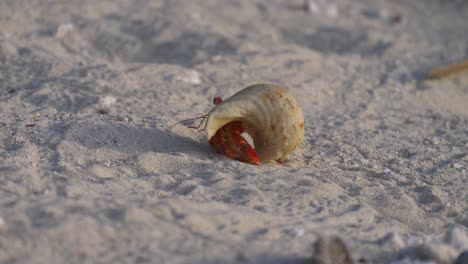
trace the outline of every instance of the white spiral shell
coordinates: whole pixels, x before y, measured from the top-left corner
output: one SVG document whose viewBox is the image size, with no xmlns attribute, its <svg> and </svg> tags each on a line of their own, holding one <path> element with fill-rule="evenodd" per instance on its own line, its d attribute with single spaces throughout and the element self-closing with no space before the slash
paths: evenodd
<svg viewBox="0 0 468 264">
<path fill-rule="evenodd" d="M 245 122 L 252 131 L 248 131 L 254 142 L 255 150 L 259 158 L 262 163 L 275 160 L 280 161 L 300 145 L 304 137 L 304 122 L 301 109 L 296 100 L 284 89 L 278 86 L 269 84 L 257 84 L 248 87 L 238 92 L 213 108 L 209 113 L 205 129 L 209 141 L 221 127 L 233 121 L 238 121 Z"/>
</svg>

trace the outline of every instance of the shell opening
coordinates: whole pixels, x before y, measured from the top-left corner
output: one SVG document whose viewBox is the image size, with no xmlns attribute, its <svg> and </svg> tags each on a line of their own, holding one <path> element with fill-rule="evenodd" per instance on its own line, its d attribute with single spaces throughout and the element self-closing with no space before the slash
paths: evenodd
<svg viewBox="0 0 468 264">
<path fill-rule="evenodd" d="M 253 164 L 259 164 L 260 162 L 253 143 L 254 142 L 253 137 L 251 126 L 244 122 L 240 121 L 233 121 L 228 123 L 221 127 L 209 141 L 211 146 L 217 153 L 222 154 L 230 158 L 241 161 Z"/>
</svg>

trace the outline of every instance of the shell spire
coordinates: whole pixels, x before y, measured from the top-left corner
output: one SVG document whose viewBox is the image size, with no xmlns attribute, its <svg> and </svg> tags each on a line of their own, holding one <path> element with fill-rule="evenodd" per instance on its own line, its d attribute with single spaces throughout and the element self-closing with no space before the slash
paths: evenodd
<svg viewBox="0 0 468 264">
<path fill-rule="evenodd" d="M 301 109 L 294 97 L 284 89 L 278 86 L 269 84 L 257 84 L 248 87 L 238 92 L 217 105 L 209 112 L 205 129 L 207 137 L 211 144 L 213 138 L 220 129 L 233 122 L 241 122 L 243 128 L 253 139 L 255 151 L 261 163 L 273 161 L 281 161 L 290 153 L 302 143 L 304 136 L 304 122 Z"/>
</svg>

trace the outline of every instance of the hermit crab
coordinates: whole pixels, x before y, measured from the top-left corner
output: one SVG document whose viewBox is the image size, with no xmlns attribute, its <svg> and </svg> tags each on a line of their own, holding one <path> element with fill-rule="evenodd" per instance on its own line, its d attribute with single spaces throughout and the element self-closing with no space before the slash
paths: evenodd
<svg viewBox="0 0 468 264">
<path fill-rule="evenodd" d="M 200 128 L 206 119 L 205 125 L 201 130 L 206 132 L 206 136 L 211 146 L 216 153 L 222 154 L 232 159 L 252 164 L 257 164 L 275 161 L 281 163 L 285 157 L 300 145 L 304 137 L 304 122 L 301 109 L 296 100 L 284 89 L 278 86 L 270 84 L 256 84 L 243 89 L 223 101 L 219 96 L 214 99 L 215 105 L 207 115 L 182 121 L 178 123 L 196 119 L 202 119 L 200 126 L 189 128 Z M 253 141 L 253 147 L 243 135 L 248 134 Z"/>
</svg>

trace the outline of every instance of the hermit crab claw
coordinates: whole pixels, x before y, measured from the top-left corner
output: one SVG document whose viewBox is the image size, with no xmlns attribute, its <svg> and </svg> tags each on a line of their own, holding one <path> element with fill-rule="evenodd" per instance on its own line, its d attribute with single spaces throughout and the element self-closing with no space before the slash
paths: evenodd
<svg viewBox="0 0 468 264">
<path fill-rule="evenodd" d="M 300 145 L 304 137 L 304 122 L 302 112 L 296 100 L 284 89 L 275 85 L 267 84 L 255 84 L 240 91 L 223 101 L 215 102 L 216 106 L 209 112 L 205 129 L 207 138 L 215 152 L 222 154 L 230 158 L 244 162 L 255 164 L 277 161 L 281 161 L 290 153 Z M 253 140 L 253 147 L 241 134 L 248 133 Z"/>
</svg>

